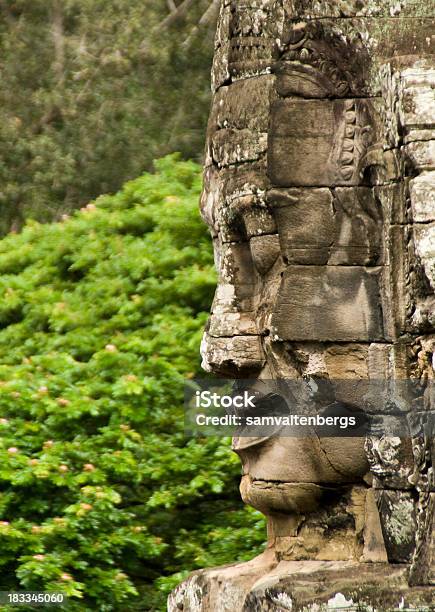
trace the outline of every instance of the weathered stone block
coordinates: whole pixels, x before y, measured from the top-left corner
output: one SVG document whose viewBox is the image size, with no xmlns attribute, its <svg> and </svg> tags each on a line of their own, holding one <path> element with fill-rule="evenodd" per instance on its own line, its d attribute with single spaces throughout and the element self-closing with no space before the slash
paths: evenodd
<svg viewBox="0 0 435 612">
<path fill-rule="evenodd" d="M 361 187 L 356 188 L 337 188 L 334 192 L 334 208 L 335 234 L 329 260 L 329 265 L 376 265 L 381 263 L 382 257 L 381 231 L 382 225 L 382 212 L 377 206 L 372 189 Z"/>
<path fill-rule="evenodd" d="M 246 336 L 236 336 L 229 338 L 218 338 L 205 333 L 201 346 L 202 364 L 203 369 L 207 371 L 211 371 L 220 373 L 224 375 L 232 376 L 235 370 L 246 375 L 261 368 L 264 364 L 264 355 L 262 349 L 260 338 L 254 335 Z"/>
<path fill-rule="evenodd" d="M 212 230 L 212 236 L 219 234 L 220 243 L 243 241 L 253 235 L 258 235 L 262 233 L 273 233 L 275 229 L 275 222 L 268 212 L 265 200 L 265 192 L 268 185 L 265 170 L 265 164 L 261 162 L 235 165 L 220 169 L 213 166 L 206 167 L 204 174 L 204 187 L 201 197 L 201 213 L 203 218 Z"/>
<path fill-rule="evenodd" d="M 255 297 L 255 272 L 250 251 L 249 244 L 247 243 L 227 243 L 222 245 L 219 270 L 219 284 L 217 288 L 212 308 L 212 313 L 241 312 L 253 310 L 253 301 Z"/>
<path fill-rule="evenodd" d="M 415 537 L 417 525 L 416 514 L 416 502 L 415 497 L 412 492 L 406 491 L 380 490 L 375 490 L 375 495 L 380 515 L 384 541 L 388 557 L 389 563 L 405 563 L 410 561 L 415 547 Z"/>
<path fill-rule="evenodd" d="M 422 222 L 435 221 L 435 171 L 430 171 L 422 173 L 414 179 L 410 181 L 410 194 L 413 222 Z"/>
<path fill-rule="evenodd" d="M 272 38 L 276 36 L 277 32 L 277 24 L 274 18 L 278 15 L 278 9 L 275 0 L 247 0 L 249 1 L 235 2 L 233 1 L 228 3 L 231 11 L 230 30 L 231 37 L 261 37 Z"/>
<path fill-rule="evenodd" d="M 241 80 L 219 89 L 214 96 L 209 122 L 209 130 L 213 131 L 226 128 L 239 129 L 247 129 L 261 133 L 268 132 L 270 98 L 274 90 L 274 77 L 270 75 L 263 75 L 255 78 Z"/>
<path fill-rule="evenodd" d="M 273 209 L 281 242 L 282 253 L 288 262 L 297 264 L 364 265 L 379 264 L 381 252 L 380 225 L 381 212 L 377 209 L 372 190 L 368 188 L 336 188 L 333 198 L 331 191 L 327 189 L 279 189 L 270 190 L 267 197 L 269 204 Z"/>
<path fill-rule="evenodd" d="M 399 2 L 396 0 L 372 0 L 368 1 L 354 0 L 284 0 L 285 13 L 287 18 L 346 17 L 358 17 L 362 16 L 373 17 L 399 17 L 433 16 L 434 8 L 432 1 L 422 3 L 420 0 L 403 0 Z"/>
<path fill-rule="evenodd" d="M 416 141 L 435 140 L 435 129 L 409 129 L 403 137 L 403 143 L 406 144 Z"/>
<path fill-rule="evenodd" d="M 335 401 L 360 407 L 365 410 L 365 403 L 363 404 L 363 399 L 369 391 L 370 387 L 370 382 L 368 376 L 368 345 L 364 343 L 341 343 L 337 344 L 329 344 L 325 347 L 324 358 L 326 369 L 334 394 Z"/>
<path fill-rule="evenodd" d="M 400 76 L 404 89 L 416 87 L 421 87 L 425 89 L 435 87 L 435 68 L 432 66 L 425 65 L 424 62 L 419 62 L 412 67 L 401 70 Z M 432 3 L 432 12 L 431 16 L 433 17 L 433 9 L 435 9 L 435 4 Z M 426 41 L 428 45 L 429 47 L 429 42 Z"/>
<path fill-rule="evenodd" d="M 355 486 L 337 490 L 337 494 L 332 500 L 325 495 L 319 509 L 312 513 L 299 516 L 299 523 L 296 533 L 275 532 L 275 547 L 278 559 L 287 561 L 312 559 L 321 560 L 359 560 L 363 553 L 363 533 L 366 505 L 366 488 Z M 273 515 L 270 522 L 274 524 L 275 520 Z"/>
<path fill-rule="evenodd" d="M 229 242 L 239 242 L 246 241 L 253 237 L 272 234 L 276 232 L 276 226 L 275 221 L 266 204 L 262 194 L 256 193 L 237 197 L 233 197 L 229 200 L 222 202 L 217 212 L 217 221 L 220 232 L 222 243 Z"/>
<path fill-rule="evenodd" d="M 276 42 L 274 39 L 270 39 L 254 37 L 247 37 L 234 39 L 230 42 L 229 59 L 229 72 L 233 80 L 251 77 L 269 73 L 271 66 L 275 60 L 277 55 Z"/>
<path fill-rule="evenodd" d="M 384 268 L 382 289 L 384 327 L 387 339 L 397 339 L 409 329 L 411 316 L 413 309 L 413 299 L 410 272 L 409 257 L 412 252 L 411 234 L 409 226 L 393 225 L 385 231 L 385 248 L 389 253 L 389 263 Z"/>
<path fill-rule="evenodd" d="M 400 108 L 400 120 L 403 127 L 408 131 L 413 129 L 422 130 L 433 127 L 435 120 L 435 69 L 416 68 L 409 68 L 400 72 L 400 78 L 402 86 L 402 98 Z"/>
<path fill-rule="evenodd" d="M 220 171 L 220 175 L 223 191 L 223 196 L 227 202 L 231 202 L 236 199 L 253 194 L 257 196 L 263 196 L 269 184 L 266 174 L 266 164 L 264 160 L 242 164 L 229 168 L 225 168 Z"/>
<path fill-rule="evenodd" d="M 273 209 L 279 235 L 283 257 L 290 263 L 305 264 L 315 264 L 320 265 L 328 262 L 331 245 L 333 245 L 335 230 L 332 193 L 327 189 L 299 189 L 279 190 L 275 189 L 268 192 L 268 203 Z M 322 231 L 317 231 L 320 226 Z"/>
<path fill-rule="evenodd" d="M 346 381 L 354 383 L 358 386 L 362 382 L 368 378 L 368 370 L 367 366 L 368 358 L 368 346 L 365 344 L 357 344 L 352 343 L 348 344 L 342 344 L 328 345 L 325 349 L 325 362 L 329 378 L 333 381 Z M 338 401 L 345 401 L 348 403 L 358 403 L 349 399 L 338 397 Z M 351 388 L 347 383 L 341 386 Z M 360 397 L 361 392 L 356 391 Z"/>
<path fill-rule="evenodd" d="M 421 491 L 430 491 L 435 492 L 435 411 L 414 411 L 407 416 L 412 437 L 412 447 L 414 458 L 415 468 L 410 480 L 417 489 Z"/>
<path fill-rule="evenodd" d="M 261 2 L 252 1 L 246 4 L 236 4 L 222 1 L 215 44 L 215 53 L 212 74 L 212 81 L 213 89 L 216 90 L 224 84 L 228 84 L 231 79 L 241 79 L 267 73 L 275 57 L 277 49 L 276 41 L 278 36 L 277 25 L 277 20 L 271 17 L 275 14 L 274 1 L 268 0 Z"/>
<path fill-rule="evenodd" d="M 434 82 L 426 85 L 412 86 L 405 89 L 403 93 L 403 102 L 401 106 L 402 112 L 401 120 L 404 127 L 418 129 L 425 129 L 426 126 L 430 127 L 434 121 L 434 107 L 435 101 Z"/>
<path fill-rule="evenodd" d="M 374 476 L 373 486 L 377 489 L 388 489 L 409 490 L 413 488 L 409 480 L 414 471 L 414 459 L 410 437 L 405 437 L 407 426 L 406 416 L 399 417 L 389 416 L 371 417 L 371 429 L 380 432 L 378 436 L 370 435 L 366 441 L 366 450 L 371 472 Z M 390 436 L 388 430 L 392 431 Z"/>
<path fill-rule="evenodd" d="M 352 565 L 348 562 L 314 562 L 300 561 L 302 562 L 287 562 L 251 587 L 241 612 L 300 612 L 304 611 L 317 612 L 335 612 L 339 610 L 343 612 L 368 612 L 374 610 L 378 612 L 393 612 L 405 609 L 422 612 L 431 612 L 433 599 L 430 588 L 424 589 L 409 589 L 406 580 L 406 571 L 403 566 L 395 567 L 389 564 L 375 563 L 358 563 Z M 223 612 L 223 608 L 217 608 L 215 612 Z M 233 612 L 239 612 L 236 608 Z"/>
<path fill-rule="evenodd" d="M 214 45 L 215 49 L 215 53 L 221 47 L 229 40 L 230 36 L 230 21 L 231 13 L 229 9 L 229 4 L 228 0 L 222 0 L 220 4 L 219 14 L 216 31 Z"/>
<path fill-rule="evenodd" d="M 415 400 L 420 392 L 418 381 L 411 378 L 410 364 L 411 352 L 411 343 L 412 342 L 399 342 L 392 344 L 371 343 L 368 350 L 368 374 L 370 382 L 364 395 L 364 410 L 372 414 L 384 415 L 389 414 L 404 414 L 413 409 Z M 392 430 L 392 436 L 399 435 L 406 426 L 406 422 L 402 422 L 396 431 Z"/>
<path fill-rule="evenodd" d="M 379 513 L 376 502 L 375 494 L 372 488 L 366 491 L 365 504 L 364 531 L 363 537 L 364 543 L 362 561 L 376 563 L 388 562 L 387 553 L 385 547 Z"/>
<path fill-rule="evenodd" d="M 168 612 L 238 612 L 242 610 L 246 594 L 254 583 L 274 568 L 277 564 L 276 559 L 270 550 L 250 562 L 231 565 L 214 569 L 200 570 L 194 573 L 170 594 L 168 600 Z"/>
<path fill-rule="evenodd" d="M 229 48 L 229 42 L 227 41 L 219 47 L 215 52 L 211 74 L 212 91 L 216 91 L 220 87 L 230 81 L 230 75 L 228 62 Z"/>
<path fill-rule="evenodd" d="M 409 340 L 390 344 L 384 344 L 372 343 L 368 348 L 368 358 L 367 362 L 369 379 L 376 383 L 386 381 L 399 382 L 399 389 L 402 381 L 406 384 L 411 375 L 410 370 L 411 343 Z"/>
<path fill-rule="evenodd" d="M 367 124 L 367 103 L 363 100 L 306 100 L 290 98 L 273 102 L 271 106 L 271 123 L 269 133 L 268 172 L 271 182 L 278 186 L 314 186 L 353 185 L 361 183 L 358 164 L 370 139 L 370 133 L 364 128 Z"/>
<path fill-rule="evenodd" d="M 406 192 L 407 194 L 406 182 L 403 181 L 392 184 L 373 187 L 375 204 L 379 212 L 380 218 L 382 219 L 383 231 L 386 232 L 391 224 L 403 224 L 407 221 L 406 200 Z M 384 249 L 384 263 L 388 263 L 388 249 Z"/>
<path fill-rule="evenodd" d="M 209 318 L 209 327 L 208 332 L 210 336 L 219 337 L 225 337 L 251 335 L 257 335 L 258 333 L 255 321 L 255 312 L 246 312 L 242 313 L 238 312 L 227 312 L 224 314 L 217 312 Z"/>
<path fill-rule="evenodd" d="M 231 210 L 239 216 L 240 220 L 243 225 L 246 238 L 249 239 L 260 236 L 274 234 L 276 231 L 276 225 L 275 220 L 268 208 L 263 198 L 257 197 L 248 197 L 246 198 L 240 198 L 233 200 Z"/>
<path fill-rule="evenodd" d="M 272 316 L 272 334 L 284 340 L 353 341 L 372 341 L 383 338 L 379 299 L 379 268 L 374 268 L 370 271 L 361 267 L 313 266 L 291 266 L 284 272 L 275 310 Z"/>
<path fill-rule="evenodd" d="M 409 573 L 409 585 L 429 585 L 428 589 L 434 590 L 435 584 L 435 493 L 426 492 L 420 494 L 418 503 L 416 545 Z"/>
<path fill-rule="evenodd" d="M 427 288 L 427 293 L 431 293 L 432 295 L 435 290 L 435 222 L 419 225 L 413 225 L 413 235 L 416 255 L 417 254 L 420 259 L 421 265 L 429 285 Z"/>
<path fill-rule="evenodd" d="M 421 171 L 428 170 L 435 170 L 435 140 L 428 140 L 430 141 L 412 142 L 403 146 L 402 150 L 405 157 L 406 163 L 410 173 L 415 173 L 415 169 Z"/>
<path fill-rule="evenodd" d="M 400 612 L 406 604 L 408 610 L 430 612 L 433 607 L 433 588 L 410 588 L 407 582 L 407 567 L 379 562 L 359 563 L 355 561 L 290 561 L 278 563 L 269 550 L 250 562 L 195 572 L 172 592 L 168 600 L 168 612 L 284 612 L 315 611 L 319 612 L 356 611 Z"/>
<path fill-rule="evenodd" d="M 210 143 L 212 157 L 213 161 L 220 167 L 251 161 L 256 161 L 267 152 L 267 134 L 245 129 L 240 130 L 223 128 L 214 133 Z"/>
<path fill-rule="evenodd" d="M 216 238 L 219 230 L 217 222 L 217 216 L 223 197 L 223 185 L 221 180 L 219 171 L 214 166 L 209 166 L 204 169 L 204 183 L 206 186 L 201 193 L 200 204 L 200 211 L 202 219 L 208 226 L 211 232 L 213 238 Z"/>
</svg>

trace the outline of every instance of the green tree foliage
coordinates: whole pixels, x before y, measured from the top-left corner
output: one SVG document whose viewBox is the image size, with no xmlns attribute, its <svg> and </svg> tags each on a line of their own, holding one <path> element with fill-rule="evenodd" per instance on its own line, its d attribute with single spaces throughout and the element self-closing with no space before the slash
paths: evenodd
<svg viewBox="0 0 435 612">
<path fill-rule="evenodd" d="M 115 192 L 126 181 L 151 168 L 152 160 L 177 150 L 186 158 L 200 159 L 209 104 L 209 71 L 211 63 L 216 7 L 210 0 L 35 0 L 0 0 L 0 69 L 2 82 L 0 97 L 0 234 L 20 227 L 26 218 L 49 221 L 85 204 L 102 193 Z"/>
<path fill-rule="evenodd" d="M 242 507 L 238 494 L 239 462 L 222 439 L 186 439 L 183 434 L 183 379 L 200 374 L 198 347 L 215 283 L 209 238 L 196 210 L 201 180 L 198 166 L 169 156 L 157 162 L 157 172 L 127 183 L 117 195 L 102 197 L 62 222 L 43 225 L 33 221 L 19 234 L 0 240 L 0 590 L 61 590 L 72 597 L 71 610 L 163 610 L 166 592 L 191 569 L 251 557 L 264 539 L 264 525 L 259 513 Z"/>
</svg>

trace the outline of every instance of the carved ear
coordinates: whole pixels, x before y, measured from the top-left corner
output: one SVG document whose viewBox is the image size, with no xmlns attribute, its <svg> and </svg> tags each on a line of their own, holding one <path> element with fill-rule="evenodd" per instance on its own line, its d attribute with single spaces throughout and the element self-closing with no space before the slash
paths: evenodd
<svg viewBox="0 0 435 612">
<path fill-rule="evenodd" d="M 389 150 L 385 151 L 381 143 L 378 143 L 369 147 L 364 155 L 360 159 L 358 165 L 358 174 L 361 179 L 368 178 L 370 184 L 376 184 L 381 181 L 388 181 L 400 176 L 401 171 L 397 156 L 394 151 Z"/>
<path fill-rule="evenodd" d="M 381 168 L 385 168 L 385 161 L 383 155 L 384 152 L 381 144 L 379 142 L 378 144 L 371 146 L 362 157 L 359 164 L 359 175 L 362 179 L 367 169 L 371 167 L 377 166 Z"/>
</svg>

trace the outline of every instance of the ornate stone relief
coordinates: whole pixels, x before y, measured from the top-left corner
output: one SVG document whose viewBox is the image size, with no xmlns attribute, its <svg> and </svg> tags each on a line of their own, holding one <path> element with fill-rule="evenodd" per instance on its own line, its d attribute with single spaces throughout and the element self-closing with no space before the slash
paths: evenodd
<svg viewBox="0 0 435 612">
<path fill-rule="evenodd" d="M 211 230 L 215 245 L 219 284 L 201 349 L 204 369 L 232 378 L 291 380 L 306 385 L 306 393 L 359 409 L 370 417 L 371 431 L 367 438 L 326 438 L 317 433 L 307 438 L 270 436 L 234 441 L 234 449 L 242 459 L 242 499 L 268 515 L 268 547 L 259 559 L 222 569 L 202 570 L 180 586 L 169 599 L 169 611 L 331 610 L 340 605 L 359 610 L 433 610 L 435 578 L 434 498 L 435 494 L 435 394 L 433 385 L 435 361 L 435 70 L 433 60 L 434 4 L 417 0 L 335 0 L 223 0 L 217 33 L 213 74 L 214 95 L 207 135 L 202 213 Z"/>
</svg>

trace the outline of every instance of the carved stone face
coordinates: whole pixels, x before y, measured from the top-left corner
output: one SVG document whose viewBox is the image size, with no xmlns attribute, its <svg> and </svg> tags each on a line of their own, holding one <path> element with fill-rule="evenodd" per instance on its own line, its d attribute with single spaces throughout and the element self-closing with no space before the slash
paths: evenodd
<svg viewBox="0 0 435 612">
<path fill-rule="evenodd" d="M 424 382 L 431 373 L 434 298 L 433 255 L 427 245 L 434 243 L 433 210 L 428 211 L 427 186 L 434 184 L 433 137 L 433 70 L 420 59 L 425 53 L 417 25 L 408 39 L 396 34 L 396 21 L 388 20 L 388 37 L 382 29 L 387 21 L 342 19 L 296 20 L 292 12 L 297 4 L 271 2 L 252 3 L 223 2 L 219 23 L 213 76 L 215 91 L 208 129 L 203 194 L 200 208 L 213 236 L 219 283 L 202 346 L 203 368 L 229 378 L 255 379 L 254 386 L 261 391 L 262 380 L 330 381 L 336 400 L 371 411 L 361 399 L 369 383 L 413 378 Z M 233 444 L 243 463 L 242 499 L 268 514 L 298 514 L 315 510 L 326 491 L 349 484 L 368 483 L 369 462 L 379 505 L 393 514 L 395 507 L 410 508 L 406 519 L 416 532 L 416 519 L 410 482 L 426 476 L 419 457 L 429 456 L 410 440 L 364 446 L 362 438 L 279 438 L 237 438 Z M 388 544 L 388 518 L 383 525 L 390 560 L 408 560 L 414 545 L 411 534 L 406 555 Z M 406 400 L 393 409 L 411 413 L 417 409 Z M 390 406 L 380 397 L 375 399 L 379 412 L 387 414 Z M 398 56 L 396 69 L 385 58 Z M 349 379 L 356 384 L 343 386 L 334 383 Z M 408 46 L 418 57 L 414 66 Z M 426 406 L 432 406 L 426 392 Z"/>
<path fill-rule="evenodd" d="M 205 368 L 230 378 L 287 379 L 304 378 L 367 379 L 368 343 L 383 340 L 383 326 L 379 282 L 383 262 L 382 243 L 382 212 L 363 170 L 362 160 L 374 138 L 373 111 L 370 100 L 347 97 L 332 100 L 326 97 L 337 86 L 314 68 L 302 74 L 297 64 L 283 60 L 274 67 L 277 76 L 265 75 L 221 88 L 216 94 L 209 124 L 209 154 L 214 164 L 206 169 L 202 210 L 214 236 L 219 283 L 202 349 Z M 264 511 L 303 511 L 315 506 L 321 493 L 319 485 L 359 482 L 368 470 L 363 439 L 279 438 L 264 439 L 240 438 L 233 443 L 242 460 L 244 477 L 241 488 L 244 500 Z M 290 489 L 272 483 L 292 483 Z M 356 398 L 340 397 L 347 402 Z M 343 95 L 343 81 L 338 81 Z"/>
</svg>

